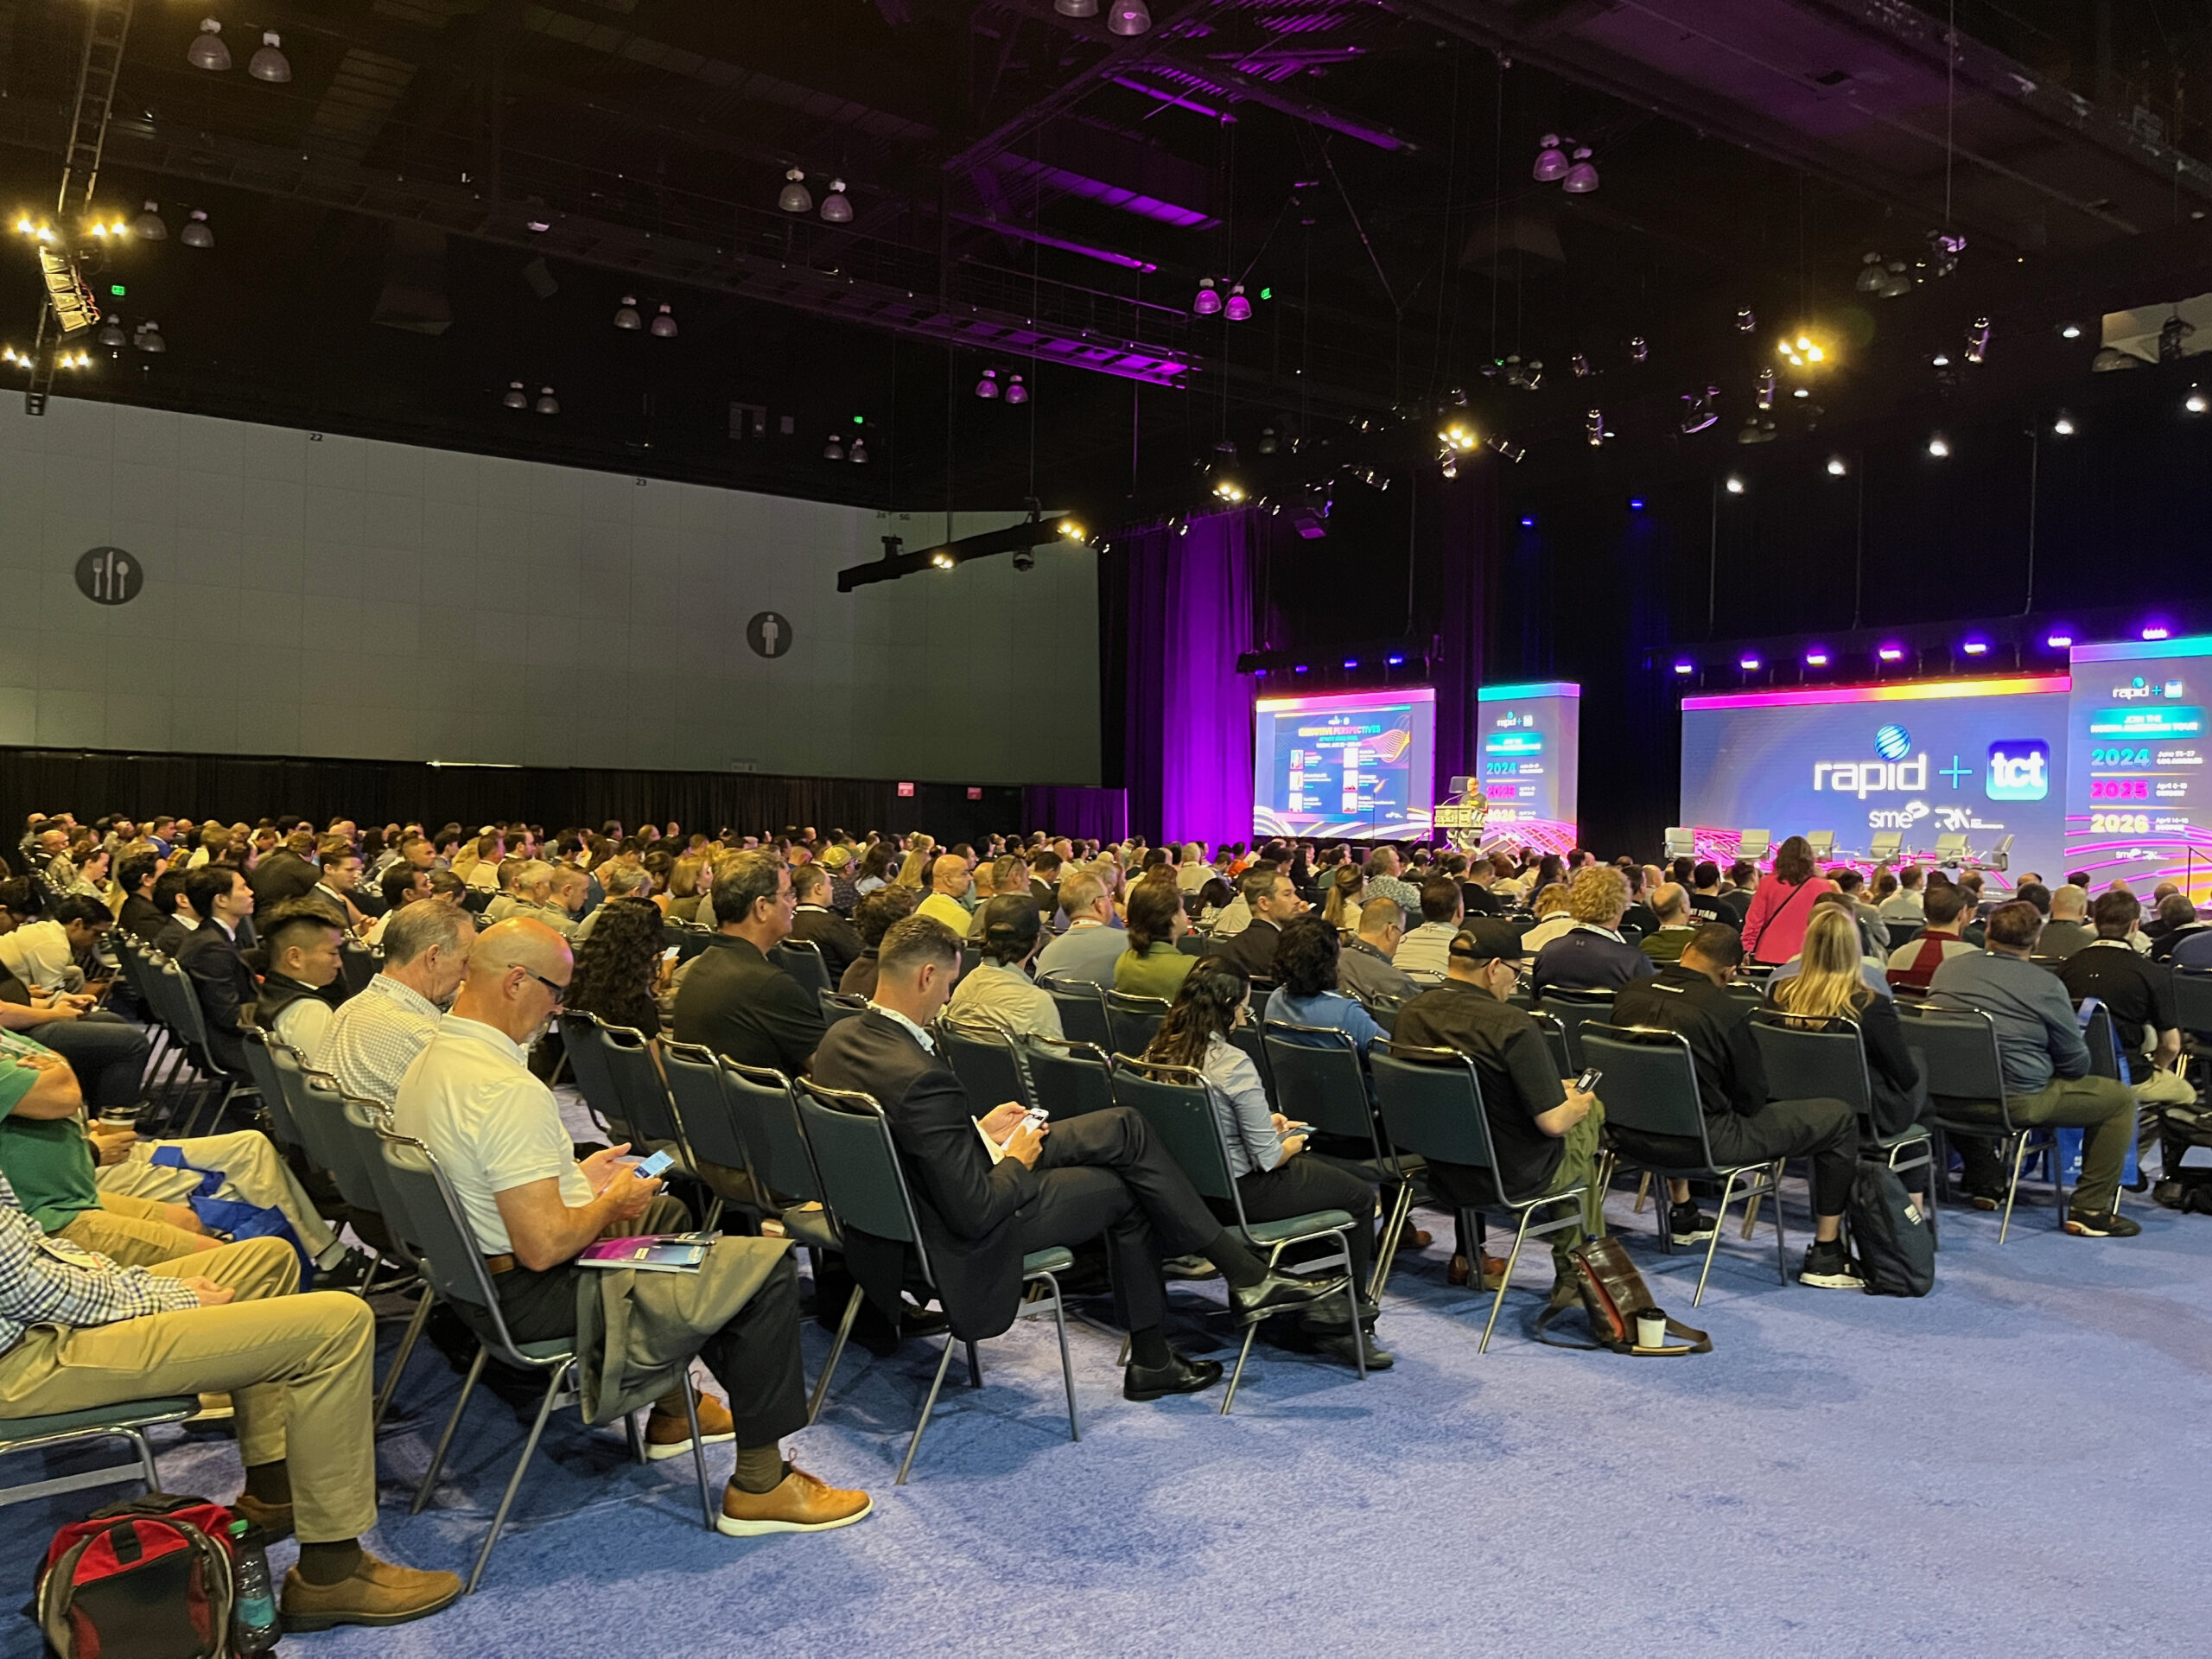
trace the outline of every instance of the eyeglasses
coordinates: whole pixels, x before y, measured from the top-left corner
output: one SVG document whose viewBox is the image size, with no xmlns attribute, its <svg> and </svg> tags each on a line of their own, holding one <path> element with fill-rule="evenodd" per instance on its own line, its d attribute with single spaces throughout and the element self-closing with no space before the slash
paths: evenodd
<svg viewBox="0 0 2212 1659">
<path fill-rule="evenodd" d="M 555 982 L 524 967 L 523 971 L 543 986 L 551 994 L 556 1008 L 563 1005 L 569 985 Z"/>
</svg>

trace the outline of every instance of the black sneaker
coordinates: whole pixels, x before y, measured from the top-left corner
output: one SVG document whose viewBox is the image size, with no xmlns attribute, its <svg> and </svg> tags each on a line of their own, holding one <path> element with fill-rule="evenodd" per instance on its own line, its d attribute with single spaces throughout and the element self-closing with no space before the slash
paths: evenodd
<svg viewBox="0 0 2212 1659">
<path fill-rule="evenodd" d="M 347 1247 L 338 1262 L 327 1268 L 318 1268 L 314 1287 L 319 1290 L 357 1290 L 369 1282 L 377 1264 L 366 1253 Z"/>
<path fill-rule="evenodd" d="M 2132 1237 L 2139 1235 L 2141 1230 L 2139 1224 L 2114 1211 L 2099 1213 L 2071 1211 L 2064 1222 L 2064 1230 L 2072 1235 L 2092 1237 Z"/>
<path fill-rule="evenodd" d="M 1865 1281 L 1840 1241 L 1815 1242 L 1808 1250 L 1800 1275 L 1801 1283 L 1815 1287 L 1865 1291 Z"/>
<path fill-rule="evenodd" d="M 1352 1335 L 1349 1330 L 1343 1330 L 1335 1334 L 1321 1338 L 1315 1345 L 1318 1351 L 1338 1359 L 1346 1365 L 1357 1367 L 1357 1363 L 1352 1345 Z M 1395 1354 L 1379 1346 L 1370 1328 L 1360 1332 L 1365 1352 L 1365 1368 L 1370 1371 L 1388 1370 L 1395 1364 Z"/>
<path fill-rule="evenodd" d="M 1688 1245 L 1712 1240 L 1718 1227 L 1713 1217 L 1700 1211 L 1693 1201 L 1670 1205 L 1669 1223 L 1671 1242 L 1677 1245 Z"/>
</svg>

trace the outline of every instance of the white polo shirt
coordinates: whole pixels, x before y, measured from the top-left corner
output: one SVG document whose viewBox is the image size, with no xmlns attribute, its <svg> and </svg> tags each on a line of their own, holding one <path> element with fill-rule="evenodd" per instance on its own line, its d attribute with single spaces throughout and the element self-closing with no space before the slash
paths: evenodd
<svg viewBox="0 0 2212 1659">
<path fill-rule="evenodd" d="M 397 1130 L 424 1142 L 443 1166 L 461 1204 L 479 1246 L 485 1255 L 511 1254 L 512 1246 L 496 1203 L 496 1193 L 549 1179 L 558 1179 L 562 1200 L 572 1209 L 589 1204 L 594 1195 L 576 1162 L 574 1147 L 551 1090 L 528 1071 L 525 1049 L 493 1027 L 449 1013 L 441 1019 L 437 1033 L 400 1081 L 394 1112 Z"/>
</svg>

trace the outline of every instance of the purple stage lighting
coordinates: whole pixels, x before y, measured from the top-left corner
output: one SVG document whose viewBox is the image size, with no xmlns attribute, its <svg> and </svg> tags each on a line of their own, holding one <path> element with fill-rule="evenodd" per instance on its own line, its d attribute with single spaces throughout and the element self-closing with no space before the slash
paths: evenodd
<svg viewBox="0 0 2212 1659">
<path fill-rule="evenodd" d="M 1989 641 L 1980 638 L 1970 638 L 1963 642 L 1961 648 L 1964 653 L 1970 656 L 1985 656 L 1990 650 Z"/>
<path fill-rule="evenodd" d="M 1294 672 L 1298 674 L 1306 674 L 1308 671 L 1308 665 L 1300 664 L 1294 668 Z"/>
<path fill-rule="evenodd" d="M 1806 652 L 1804 661 L 1808 666 L 1825 668 L 1830 664 L 1831 658 L 1827 651 L 1822 647 L 1814 647 Z"/>
<path fill-rule="evenodd" d="M 1644 510 L 1645 501 L 1642 497 L 1630 497 L 1628 505 L 1631 510 L 1639 512 Z"/>
<path fill-rule="evenodd" d="M 2156 641 L 2169 639 L 2171 632 L 2169 627 L 2160 623 L 2151 623 L 2143 626 L 2140 631 L 2140 638 L 2145 641 Z"/>
<path fill-rule="evenodd" d="M 1536 522 L 1535 518 L 1532 516 L 1523 516 L 1519 519 L 1522 528 L 1535 528 Z"/>
<path fill-rule="evenodd" d="M 1694 664 L 1688 661 L 1676 661 L 1673 665 L 1673 671 L 1678 676 L 1688 676 L 1694 672 Z"/>
<path fill-rule="evenodd" d="M 2047 637 L 2046 645 L 2049 649 L 2061 650 L 2071 647 L 2075 642 L 2073 635 L 2066 632 L 2054 632 Z"/>
<path fill-rule="evenodd" d="M 1878 650 L 1878 659 L 1885 663 L 1893 663 L 1903 659 L 1904 652 L 1902 647 L 1895 645 L 1885 645 Z"/>
<path fill-rule="evenodd" d="M 1393 666 L 1403 665 L 1405 659 L 1402 655 L 1391 655 L 1386 658 L 1387 665 Z"/>
<path fill-rule="evenodd" d="M 1344 659 L 1343 665 L 1344 669 L 1352 670 L 1359 667 L 1359 658 Z"/>
<path fill-rule="evenodd" d="M 1761 659 L 1756 656 L 1747 656 L 1739 659 L 1739 667 L 1746 672 L 1758 671 L 1762 666 Z"/>
</svg>

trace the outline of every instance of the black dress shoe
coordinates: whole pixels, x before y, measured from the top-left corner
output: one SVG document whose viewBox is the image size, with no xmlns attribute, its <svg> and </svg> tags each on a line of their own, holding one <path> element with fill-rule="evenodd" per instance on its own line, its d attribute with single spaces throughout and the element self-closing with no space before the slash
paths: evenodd
<svg viewBox="0 0 2212 1659">
<path fill-rule="evenodd" d="M 905 1304 L 894 1334 L 890 1323 L 871 1302 L 864 1301 L 853 1329 L 851 1338 L 880 1359 L 890 1357 L 905 1340 L 944 1335 L 949 1328 L 945 1315 L 938 1310 L 918 1308 L 911 1304 Z"/>
<path fill-rule="evenodd" d="M 1132 1363 L 1125 1368 L 1124 1398 L 1133 1402 L 1149 1402 L 1170 1395 L 1198 1393 L 1211 1388 L 1222 1378 L 1224 1368 L 1219 1362 L 1189 1359 L 1171 1352 L 1169 1364 L 1161 1368 L 1148 1368 Z"/>
<path fill-rule="evenodd" d="M 1230 1303 L 1241 1323 L 1251 1323 L 1274 1313 L 1305 1307 L 1330 1297 L 1341 1297 L 1348 1282 L 1348 1275 L 1310 1280 L 1279 1271 L 1271 1273 L 1258 1283 L 1249 1287 L 1230 1287 Z"/>
</svg>

